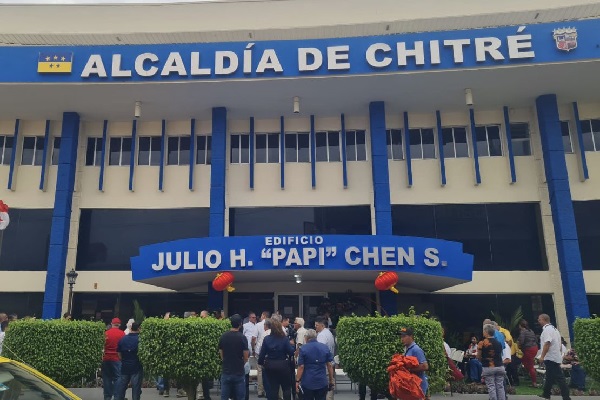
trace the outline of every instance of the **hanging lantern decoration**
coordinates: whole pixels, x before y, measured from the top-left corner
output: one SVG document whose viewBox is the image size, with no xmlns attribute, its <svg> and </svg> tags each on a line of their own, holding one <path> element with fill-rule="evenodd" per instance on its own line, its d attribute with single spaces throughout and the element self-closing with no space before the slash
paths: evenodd
<svg viewBox="0 0 600 400">
<path fill-rule="evenodd" d="M 10 221 L 9 214 L 8 215 L 9 208 L 1 199 L 0 202 L 0 231 L 4 230 L 9 225 Z"/>
<path fill-rule="evenodd" d="M 381 291 L 390 290 L 398 295 L 398 290 L 394 287 L 398 281 L 398 277 L 397 273 L 388 271 L 389 272 L 381 272 L 378 276 L 375 281 L 375 287 Z"/>
<path fill-rule="evenodd" d="M 224 272 L 222 273 L 218 273 L 212 283 L 212 287 L 217 291 L 222 291 L 226 290 L 230 293 L 236 289 L 231 285 L 234 280 L 234 275 L 229 272 Z"/>
</svg>

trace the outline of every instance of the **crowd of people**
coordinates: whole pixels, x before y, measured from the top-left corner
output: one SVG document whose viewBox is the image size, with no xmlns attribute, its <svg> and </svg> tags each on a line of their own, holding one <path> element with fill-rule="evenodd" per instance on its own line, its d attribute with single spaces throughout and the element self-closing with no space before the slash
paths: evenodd
<svg viewBox="0 0 600 400">
<path fill-rule="evenodd" d="M 249 400 L 250 370 L 256 370 L 258 398 L 292 400 L 299 392 L 305 400 L 333 400 L 335 339 L 329 328 L 330 320 L 327 316 L 315 318 L 315 329 L 304 329 L 305 321 L 299 317 L 290 324 L 290 318 L 275 312 L 262 311 L 259 322 L 254 312 L 249 313 L 245 323 L 238 313 L 230 317 L 232 328 L 220 338 L 219 349 L 222 361 L 221 390 L 221 400 Z M 143 370 L 137 354 L 139 339 L 139 325 L 132 318 L 127 324 L 127 329 L 122 331 L 120 318 L 113 318 L 105 334 L 105 344 L 101 371 L 105 400 L 123 400 L 129 384 L 132 388 L 132 400 L 140 400 Z M 171 379 L 165 376 L 157 378 L 157 389 L 161 396 L 171 397 Z M 209 400 L 213 380 L 202 380 L 198 399 Z M 184 312 L 184 318 L 205 318 L 212 315 L 207 311 L 203 311 L 198 315 L 194 312 Z M 175 397 L 188 397 L 183 387 L 176 387 Z M 223 318 L 222 313 L 214 317 Z M 168 312 L 164 318 L 171 318 Z"/>
<path fill-rule="evenodd" d="M 306 329 L 304 318 L 298 317 L 293 320 L 276 312 L 263 311 L 260 316 L 250 311 L 245 320 L 238 314 L 229 317 L 232 328 L 221 337 L 219 348 L 222 361 L 221 400 L 248 400 L 251 371 L 256 378 L 258 397 L 270 400 L 293 400 L 299 395 L 305 400 L 333 400 L 336 343 L 330 327 L 331 321 L 328 315 L 317 317 L 314 322 L 315 329 Z M 486 384 L 490 400 L 503 400 L 507 397 L 505 385 L 519 386 L 519 372 L 521 363 L 533 387 L 538 387 L 538 372 L 543 368 L 545 378 L 540 398 L 549 399 L 553 385 L 558 384 L 563 400 L 570 400 L 569 390 L 563 370 L 570 370 L 570 385 L 580 391 L 585 390 L 585 373 L 579 362 L 575 348 L 567 350 L 565 342 L 546 314 L 540 314 L 537 321 L 542 328 L 541 336 L 537 336 L 525 319 L 521 320 L 516 330 L 511 332 L 489 319 L 484 319 L 481 339 L 474 333 L 464 351 L 464 359 L 459 364 L 469 381 Z M 123 331 L 120 318 L 113 318 L 105 333 L 105 343 L 101 370 L 105 400 L 123 400 L 128 386 L 132 386 L 132 400 L 140 400 L 143 375 L 143 369 L 137 354 L 139 342 L 140 324 L 130 318 Z M 424 398 L 428 396 L 427 371 L 429 367 L 425 353 L 414 340 L 413 329 L 406 327 L 399 332 L 404 348 L 404 356 L 412 356 L 417 360 L 409 369 L 409 373 L 417 375 Z M 18 316 L 0 313 L 0 351 L 7 327 Z M 157 378 L 157 388 L 163 397 L 170 397 L 170 378 L 165 376 Z M 198 316 L 195 312 L 184 312 L 184 318 L 205 317 L 225 318 L 222 312 L 212 313 L 203 310 Z M 198 399 L 210 400 L 211 380 L 204 380 Z M 366 388 L 362 383 L 359 387 L 359 399 L 365 400 Z M 183 388 L 176 387 L 176 397 L 188 397 Z M 443 342 L 450 363 L 453 355 L 449 345 Z M 371 400 L 377 399 L 377 392 L 371 391 Z M 71 315 L 65 314 L 62 319 L 71 320 Z M 163 318 L 171 318 L 168 312 Z"/>
<path fill-rule="evenodd" d="M 541 387 L 538 383 L 538 371 L 542 371 L 545 377 L 541 397 L 548 399 L 553 385 L 558 383 L 563 400 L 569 400 L 569 389 L 566 382 L 564 371 L 568 369 L 570 374 L 570 386 L 581 392 L 585 390 L 585 372 L 580 364 L 574 347 L 567 351 L 565 340 L 551 323 L 550 318 L 547 314 L 540 314 L 537 321 L 542 328 L 542 334 L 538 337 L 534 332 L 527 321 L 523 319 L 519 322 L 516 330 L 512 333 L 495 322 L 488 319 L 483 321 L 483 335 L 481 339 L 475 334 L 471 335 L 470 341 L 464 352 L 464 359 L 461 365 L 469 381 L 486 384 L 491 400 L 501 400 L 506 397 L 505 384 L 520 386 L 519 369 L 521 365 L 531 381 L 530 386 L 535 387 Z M 452 356 L 446 343 L 446 350 L 449 360 Z"/>
</svg>

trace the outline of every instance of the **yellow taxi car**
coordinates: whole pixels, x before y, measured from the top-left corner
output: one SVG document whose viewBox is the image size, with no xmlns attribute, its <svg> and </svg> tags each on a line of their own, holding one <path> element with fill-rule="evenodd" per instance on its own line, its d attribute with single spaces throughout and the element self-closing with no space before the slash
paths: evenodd
<svg viewBox="0 0 600 400">
<path fill-rule="evenodd" d="M 51 379 L 34 369 L 24 364 L 0 356 L 0 400 L 36 400 L 40 399 L 59 400 L 81 400 L 81 398 L 75 395 Z"/>
</svg>

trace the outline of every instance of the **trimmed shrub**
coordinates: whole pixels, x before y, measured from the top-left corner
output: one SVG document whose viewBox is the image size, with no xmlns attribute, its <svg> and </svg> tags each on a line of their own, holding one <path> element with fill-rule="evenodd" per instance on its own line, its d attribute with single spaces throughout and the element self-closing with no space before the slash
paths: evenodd
<svg viewBox="0 0 600 400">
<path fill-rule="evenodd" d="M 581 319 L 576 319 L 573 327 L 575 339 L 574 344 L 578 357 L 588 375 L 598 382 L 600 382 L 600 344 L 598 332 L 600 332 L 600 318 L 595 316 L 591 318 Z"/>
<path fill-rule="evenodd" d="M 81 382 L 82 378 L 93 377 L 101 364 L 104 342 L 105 325 L 101 322 L 52 320 L 23 319 L 10 323 L 6 333 L 2 355 L 33 367 L 62 385 L 68 387 Z"/>
<path fill-rule="evenodd" d="M 180 386 L 185 388 L 189 399 L 196 399 L 196 388 L 202 379 L 213 379 L 219 377 L 221 372 L 221 363 L 218 346 L 222 334 L 231 328 L 230 320 L 219 320 L 212 318 L 172 318 L 167 320 L 158 318 L 146 318 L 142 324 L 140 334 L 139 356 L 144 368 L 145 373 L 154 376 L 165 376 L 176 380 Z"/>
<path fill-rule="evenodd" d="M 352 381 L 363 383 L 381 392 L 387 392 L 389 379 L 387 368 L 393 355 L 404 351 L 399 332 L 402 327 L 413 327 L 415 342 L 424 350 L 429 366 L 428 376 L 431 393 L 442 391 L 446 380 L 447 362 L 444 352 L 442 333 L 442 328 L 439 322 L 422 316 L 401 314 L 396 316 L 388 317 L 344 317 L 340 319 L 336 331 L 339 357 L 342 367 Z"/>
</svg>

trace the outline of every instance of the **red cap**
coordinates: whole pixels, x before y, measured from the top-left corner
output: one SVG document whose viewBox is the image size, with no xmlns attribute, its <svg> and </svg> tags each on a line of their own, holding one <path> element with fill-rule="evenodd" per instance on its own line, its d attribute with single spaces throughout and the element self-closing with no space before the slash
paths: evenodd
<svg viewBox="0 0 600 400">
<path fill-rule="evenodd" d="M 115 317 L 115 318 L 112 319 L 111 324 L 115 325 L 119 325 L 121 324 L 121 320 L 120 319 Z"/>
</svg>

